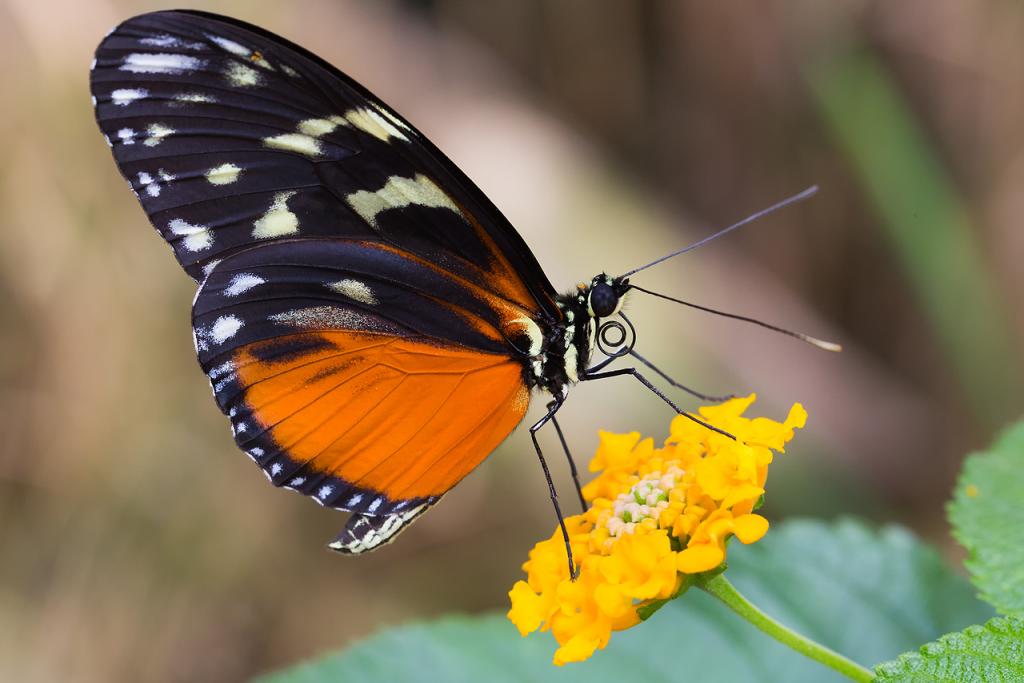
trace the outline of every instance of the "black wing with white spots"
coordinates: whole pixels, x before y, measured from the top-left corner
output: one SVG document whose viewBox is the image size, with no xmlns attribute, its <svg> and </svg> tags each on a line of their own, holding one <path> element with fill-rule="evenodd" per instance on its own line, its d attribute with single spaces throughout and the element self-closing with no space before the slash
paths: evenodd
<svg viewBox="0 0 1024 683">
<path fill-rule="evenodd" d="M 223 256 L 254 244 L 282 238 L 335 237 L 382 241 L 431 261 L 548 318 L 560 319 L 552 287 L 521 237 L 476 186 L 420 133 L 365 89 L 315 55 L 260 28 L 224 17 L 191 11 L 167 11 L 138 16 L 121 24 L 102 40 L 90 77 L 97 119 L 120 168 L 152 222 L 190 275 L 200 281 Z"/>
</svg>

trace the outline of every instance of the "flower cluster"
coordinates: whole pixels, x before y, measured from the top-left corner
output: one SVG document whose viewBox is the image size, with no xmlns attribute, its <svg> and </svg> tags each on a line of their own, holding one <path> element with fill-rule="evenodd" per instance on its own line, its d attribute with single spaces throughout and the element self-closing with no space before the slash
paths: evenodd
<svg viewBox="0 0 1024 683">
<path fill-rule="evenodd" d="M 560 646 L 554 654 L 555 665 L 584 660 L 607 644 L 612 631 L 629 628 L 641 620 L 637 610 L 677 594 L 687 585 L 687 577 L 717 569 L 726 559 L 726 542 L 733 535 L 745 544 L 759 540 L 768 530 L 768 520 L 753 512 L 762 496 L 773 449 L 781 452 L 796 428 L 804 427 L 807 412 L 797 403 L 783 422 L 741 416 L 755 400 L 755 395 L 700 409 L 701 419 L 737 437 L 735 441 L 678 415 L 662 448 L 655 448 L 652 438 L 642 440 L 638 432 L 623 435 L 600 432 L 600 444 L 589 468 L 601 473 L 582 490 L 590 506 L 586 513 L 565 519 L 575 562 L 581 567 L 577 581 L 569 580 L 565 544 L 560 529 L 534 547 L 523 567 L 528 580 L 516 582 L 509 594 L 512 606 L 507 615 L 523 636 L 537 630 L 550 630 Z"/>
</svg>

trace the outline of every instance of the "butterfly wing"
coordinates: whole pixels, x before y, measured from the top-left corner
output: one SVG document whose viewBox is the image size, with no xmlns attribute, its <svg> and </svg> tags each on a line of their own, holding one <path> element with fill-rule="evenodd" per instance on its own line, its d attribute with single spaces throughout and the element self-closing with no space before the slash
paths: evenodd
<svg viewBox="0 0 1024 683">
<path fill-rule="evenodd" d="M 232 418 L 236 443 L 259 464 L 274 484 L 300 490 L 326 506 L 372 514 L 386 514 L 435 501 L 487 456 L 521 419 L 529 402 L 520 361 L 509 354 L 496 301 L 487 302 L 448 272 L 370 241 L 303 239 L 261 245 L 225 258 L 202 285 L 193 308 L 195 340 L 200 363 L 208 371 L 220 408 Z"/>
<path fill-rule="evenodd" d="M 480 190 L 422 134 L 360 85 L 308 51 L 257 27 L 217 15 L 186 11 L 167 11 L 138 16 L 119 25 L 100 44 L 90 78 L 97 119 L 118 164 L 156 229 L 171 244 L 180 263 L 198 281 L 212 262 L 255 241 L 302 236 L 346 236 L 385 241 L 436 263 L 447 263 L 478 284 L 553 319 L 561 319 L 551 285 L 522 238 Z"/>
<path fill-rule="evenodd" d="M 357 512 L 332 547 L 358 553 L 387 541 L 484 459 L 522 418 L 528 402 L 522 360 L 541 346 L 539 321 L 560 319 L 552 287 L 522 239 L 480 191 L 418 131 L 355 82 L 309 52 L 256 27 L 214 15 L 175 11 L 141 15 L 118 26 L 98 47 L 91 80 L 97 118 L 118 164 L 150 219 L 187 272 L 202 283 L 194 304 L 193 323 L 197 352 L 222 410 L 230 416 L 237 444 L 257 462 L 275 485 L 293 488 L 328 506 Z"/>
</svg>

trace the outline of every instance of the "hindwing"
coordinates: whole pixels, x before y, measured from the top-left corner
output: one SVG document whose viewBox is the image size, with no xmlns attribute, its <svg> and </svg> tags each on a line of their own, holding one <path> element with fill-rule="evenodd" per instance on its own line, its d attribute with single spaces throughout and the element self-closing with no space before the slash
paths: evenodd
<svg viewBox="0 0 1024 683">
<path fill-rule="evenodd" d="M 274 484 L 301 491 L 326 506 L 378 515 L 402 512 L 435 501 L 480 463 L 508 434 L 524 416 L 529 399 L 519 360 L 509 355 L 498 310 L 504 301 L 489 301 L 447 273 L 410 260 L 377 243 L 342 240 L 303 239 L 266 244 L 227 256 L 202 285 L 193 307 L 194 332 L 199 361 L 208 374 L 220 408 L 231 417 L 236 444 L 251 456 Z"/>
</svg>

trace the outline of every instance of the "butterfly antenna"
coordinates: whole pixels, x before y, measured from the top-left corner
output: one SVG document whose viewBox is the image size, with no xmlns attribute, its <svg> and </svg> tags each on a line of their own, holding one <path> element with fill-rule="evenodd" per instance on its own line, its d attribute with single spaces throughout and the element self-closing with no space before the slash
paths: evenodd
<svg viewBox="0 0 1024 683">
<path fill-rule="evenodd" d="M 732 231 L 785 207 L 811 197 L 818 191 L 818 186 L 814 185 L 771 206 L 757 212 L 709 236 L 647 264 L 626 272 L 617 279 L 621 280 L 653 266 L 687 252 L 694 250 Z"/>
<path fill-rule="evenodd" d="M 630 289 L 646 293 L 650 295 L 716 315 L 750 323 L 793 337 L 821 349 L 833 352 L 839 352 L 843 349 L 840 344 L 826 341 L 808 335 L 783 328 L 749 317 L 725 312 L 707 307 L 659 293 L 631 284 Z"/>
</svg>

